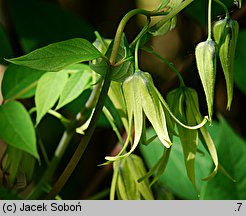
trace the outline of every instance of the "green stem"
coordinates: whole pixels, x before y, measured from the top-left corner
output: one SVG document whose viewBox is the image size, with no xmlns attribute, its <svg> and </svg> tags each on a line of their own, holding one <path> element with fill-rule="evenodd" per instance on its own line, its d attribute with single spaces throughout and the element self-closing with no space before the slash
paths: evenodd
<svg viewBox="0 0 246 216">
<path fill-rule="evenodd" d="M 214 0 L 215 2 L 222 6 L 225 11 L 226 15 L 227 20 L 229 17 L 230 17 L 228 9 L 224 3 L 223 3 L 219 0 Z"/>
<path fill-rule="evenodd" d="M 48 167 L 50 163 L 48 156 L 46 152 L 45 147 L 41 139 L 40 138 L 39 133 L 38 135 L 38 130 L 36 130 L 37 135 L 37 139 L 39 146 L 40 149 L 44 159 L 44 163 L 45 162 Z"/>
<path fill-rule="evenodd" d="M 90 95 L 90 96 L 85 105 L 81 111 L 76 117 L 76 122 L 77 120 L 76 127 L 79 127 L 84 124 L 87 120 L 86 118 L 85 118 L 88 112 L 94 108 L 98 100 L 98 99 L 102 84 L 102 81 L 99 82 L 99 83 L 95 85 Z"/>
<path fill-rule="evenodd" d="M 59 113 L 53 110 L 49 110 L 48 113 L 53 116 L 59 119 L 65 126 L 70 124 L 71 121 L 63 116 Z"/>
<path fill-rule="evenodd" d="M 122 137 L 117 127 L 113 117 L 110 112 L 106 107 L 105 105 L 103 108 L 104 115 L 106 116 L 106 117 L 111 126 L 117 137 L 119 142 L 121 145 L 122 146 L 124 145 Z"/>
<path fill-rule="evenodd" d="M 150 16 L 151 12 L 150 11 L 146 11 L 141 9 L 135 9 L 130 11 L 122 18 L 122 19 L 117 29 L 115 37 L 113 46 L 111 55 L 110 60 L 111 65 L 114 65 L 115 63 L 119 48 L 121 39 L 123 32 L 124 29 L 129 20 L 134 16 L 138 14 L 145 14 L 146 16 Z"/>
<path fill-rule="evenodd" d="M 135 9 L 128 12 L 122 19 L 117 29 L 115 37 L 110 60 L 111 65 L 114 65 L 117 55 L 120 44 L 121 39 L 123 32 L 124 29 L 128 21 L 134 16 L 138 14 L 140 14 L 144 15 L 148 17 L 155 16 L 164 16 L 163 18 L 163 22 L 164 22 L 172 18 L 191 3 L 195 0 L 187 0 L 183 2 L 177 7 L 178 8 L 173 9 L 170 13 L 166 15 L 166 12 L 147 11 L 142 9 Z"/>
<path fill-rule="evenodd" d="M 148 32 L 151 20 L 148 16 L 147 18 L 147 21 L 145 25 L 139 33 L 131 43 L 129 46 L 130 48 L 134 47 L 137 42 Z"/>
<path fill-rule="evenodd" d="M 70 141 L 76 130 L 76 127 L 83 124 L 86 120 L 85 116 L 95 105 L 96 101 L 97 101 L 101 86 L 101 82 L 94 86 L 94 87 L 90 96 L 81 112 L 76 116 L 76 119 L 70 122 L 66 122 L 67 129 L 64 132 L 60 141 L 57 147 L 53 158 L 38 184 L 34 189 L 32 193 L 29 195 L 28 199 L 38 199 L 43 193 L 43 189 L 45 185 L 46 184 L 50 182 L 51 178 L 56 170 L 58 165 L 62 158 L 67 148 Z M 28 112 L 31 113 L 37 109 L 32 109 Z M 57 113 L 51 112 L 49 111 L 50 114 L 56 114 L 57 116 Z M 62 117 L 58 115 L 57 117 Z"/>
<path fill-rule="evenodd" d="M 212 26 L 212 22 L 211 19 L 212 21 L 212 16 L 211 12 L 212 8 L 212 0 L 209 0 L 208 5 L 208 40 L 212 40 L 212 29 L 211 24 Z"/>
<path fill-rule="evenodd" d="M 158 58 L 162 61 L 171 69 L 172 69 L 173 72 L 175 72 L 179 80 L 180 84 L 181 87 L 185 87 L 185 84 L 181 74 L 180 73 L 173 65 L 173 64 L 168 61 L 157 53 L 151 49 L 147 47 L 143 47 L 142 49 L 152 54 Z"/>
<path fill-rule="evenodd" d="M 140 40 L 138 40 L 135 47 L 135 69 L 136 71 L 139 70 L 139 64 L 138 61 L 139 63 L 138 58 L 139 46 Z"/>
<path fill-rule="evenodd" d="M 103 106 L 107 95 L 111 80 L 111 66 L 115 64 L 115 62 L 118 52 L 123 31 L 126 25 L 130 18 L 137 14 L 142 14 L 148 17 L 151 16 L 156 16 L 165 15 L 165 12 L 158 12 L 148 11 L 140 9 L 135 9 L 126 14 L 121 21 L 119 25 L 116 33 L 111 55 L 109 60 L 110 64 L 104 80 L 104 83 L 99 96 L 98 101 L 96 105 L 95 111 L 93 114 L 91 122 L 85 135 L 82 140 L 79 144 L 75 152 L 64 171 L 55 184 L 51 192 L 47 195 L 47 199 L 54 198 L 56 194 L 60 191 L 76 167 L 86 148 L 91 138 L 96 126 L 96 124 L 102 111 Z M 65 131 L 63 137 L 60 142 L 57 149 L 56 153 L 58 153 L 58 159 L 54 159 L 55 162 L 51 163 L 46 173 L 49 173 L 44 175 L 45 179 L 50 177 L 54 172 L 60 159 L 66 148 L 66 147 L 75 131 L 74 124 L 69 130 Z M 174 16 L 194 0 L 186 0 L 177 8 L 167 15 L 164 19 L 168 20 Z M 86 108 L 80 113 L 83 114 L 88 109 Z M 79 118 L 83 118 L 82 114 Z M 100 88 L 98 86 L 97 92 Z M 81 123 L 79 120 L 79 124 Z M 43 181 L 39 181 L 42 183 Z"/>
<path fill-rule="evenodd" d="M 74 133 L 74 131 L 72 130 L 66 130 L 63 134 L 63 135 L 59 143 L 51 162 L 50 163 L 48 167 L 42 177 L 35 189 L 33 191 L 28 198 L 32 200 L 40 198 L 40 197 L 43 193 L 43 189 L 45 185 L 45 184 L 49 183 L 49 182 L 55 171 L 56 170 L 59 163 L 62 158 L 63 155 Z"/>
<path fill-rule="evenodd" d="M 105 53 L 107 49 L 108 46 L 107 45 L 105 41 L 104 39 L 103 41 L 103 39 L 99 33 L 100 32 L 96 31 L 94 33 L 96 37 L 98 40 L 98 42 L 99 40 L 102 45 L 102 51 L 103 49 L 102 53 Z"/>
<path fill-rule="evenodd" d="M 52 199 L 58 194 L 69 178 L 73 172 L 76 167 L 86 148 L 89 143 L 90 140 L 96 127 L 96 125 L 102 111 L 109 87 L 110 87 L 111 77 L 111 66 L 109 66 L 106 74 L 101 92 L 92 117 L 91 122 L 85 135 L 82 139 L 77 148 L 74 154 L 63 172 L 46 198 L 47 199 Z"/>
</svg>

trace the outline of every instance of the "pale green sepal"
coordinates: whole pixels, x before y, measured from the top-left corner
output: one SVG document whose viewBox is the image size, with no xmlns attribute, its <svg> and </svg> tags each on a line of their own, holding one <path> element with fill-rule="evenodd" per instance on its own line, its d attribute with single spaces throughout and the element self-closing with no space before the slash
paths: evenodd
<svg viewBox="0 0 246 216">
<path fill-rule="evenodd" d="M 202 127 L 207 123 L 208 117 L 206 116 L 202 119 L 201 120 L 197 125 L 191 126 L 185 124 L 180 121 L 173 113 L 170 109 L 168 105 L 164 99 L 163 98 L 161 94 L 157 91 L 158 96 L 163 106 L 168 112 L 173 119 L 180 125 L 185 128 L 193 130 L 198 129 Z"/>
<path fill-rule="evenodd" d="M 195 105 L 189 99 L 190 95 L 189 95 L 191 91 L 196 91 L 192 89 L 185 87 L 181 87 L 170 92 L 167 97 L 167 101 L 173 113 L 180 119 L 187 124 L 192 125 L 196 124 L 197 123 L 193 112 L 191 107 Z M 178 124 L 177 125 L 178 131 L 182 146 L 183 151 L 187 175 L 192 183 L 195 189 L 197 189 L 195 181 L 195 159 L 197 150 L 198 140 L 198 132 L 197 130 L 193 130 L 187 129 Z"/>
<path fill-rule="evenodd" d="M 172 144 L 168 134 L 166 123 L 166 120 L 164 110 L 156 92 L 151 76 L 147 73 L 141 73 L 141 81 L 138 88 L 141 93 L 142 103 L 142 105 L 144 112 L 151 123 L 159 138 L 166 148 L 169 148 Z"/>
<path fill-rule="evenodd" d="M 206 127 L 204 126 L 199 129 L 199 133 L 201 134 L 201 138 L 203 142 L 202 142 L 205 147 L 210 155 L 213 161 L 215 167 L 214 169 L 209 176 L 203 179 L 204 180 L 206 181 L 213 178 L 217 173 L 218 171 L 219 165 L 217 153 L 214 142 L 213 141 Z M 202 120 L 202 116 L 199 110 L 199 106 L 197 93 L 194 91 L 190 91 L 189 96 L 189 100 L 190 100 L 192 104 L 193 102 L 192 111 L 197 122 L 199 122 Z"/>
<path fill-rule="evenodd" d="M 169 148 L 165 148 L 165 149 L 161 158 L 159 161 L 159 166 L 156 174 L 154 178 L 150 184 L 151 187 L 155 182 L 159 181 L 158 180 L 164 172 L 167 166 L 169 159 L 169 158 L 171 151 L 171 147 Z"/>
<path fill-rule="evenodd" d="M 111 199 L 114 199 L 114 193 L 116 190 L 118 199 L 127 200 L 141 200 L 139 199 L 154 200 L 153 195 L 150 189 L 149 182 L 147 179 L 139 184 L 138 179 L 142 176 L 146 174 L 146 172 L 142 159 L 138 156 L 133 154 L 128 157 L 123 159 L 124 160 L 114 162 L 114 171 L 112 183 L 113 188 L 111 188 L 111 193 L 110 195 Z"/>
<path fill-rule="evenodd" d="M 119 82 L 116 82 L 112 81 L 109 90 L 108 95 L 115 108 L 118 112 L 122 123 L 128 135 L 128 133 L 129 125 L 127 119 L 127 113 L 126 106 L 123 95 L 121 85 Z"/>
<path fill-rule="evenodd" d="M 115 157 L 105 157 L 106 160 L 113 161 L 122 159 L 125 157 L 129 156 L 136 148 L 140 140 L 142 132 L 143 118 L 143 114 L 141 102 L 141 96 L 139 90 L 138 92 L 139 80 L 138 74 L 135 73 L 135 74 L 127 78 L 124 82 L 122 86 L 124 98 L 127 105 L 127 111 L 129 126 L 129 132 L 128 137 L 129 137 L 132 126 L 132 122 L 133 122 L 135 131 L 135 135 L 133 144 L 130 151 L 127 153 L 123 155 L 121 155 L 122 151 Z"/>
<path fill-rule="evenodd" d="M 115 198 L 116 187 L 119 170 L 120 163 L 118 162 L 120 161 L 115 161 L 113 164 L 113 174 L 110 190 L 110 200 L 114 200 Z"/>
</svg>

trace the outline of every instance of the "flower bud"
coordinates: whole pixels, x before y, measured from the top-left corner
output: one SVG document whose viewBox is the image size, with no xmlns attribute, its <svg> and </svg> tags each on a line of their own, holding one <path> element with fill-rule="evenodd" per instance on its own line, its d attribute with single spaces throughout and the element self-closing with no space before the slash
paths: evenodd
<svg viewBox="0 0 246 216">
<path fill-rule="evenodd" d="M 213 108 L 214 93 L 214 89 L 216 74 L 216 43 L 209 39 L 207 41 L 201 42 L 197 45 L 195 52 L 197 66 L 199 74 L 203 87 L 205 93 L 210 121 L 212 120 Z"/>
<path fill-rule="evenodd" d="M 233 96 L 233 78 L 234 62 L 235 52 L 239 28 L 238 22 L 229 18 L 230 19 L 226 18 L 218 21 L 214 24 L 213 28 L 213 32 L 215 41 L 218 44 L 219 56 L 222 67 L 226 81 L 227 93 L 227 109 L 230 109 L 231 104 Z"/>
</svg>

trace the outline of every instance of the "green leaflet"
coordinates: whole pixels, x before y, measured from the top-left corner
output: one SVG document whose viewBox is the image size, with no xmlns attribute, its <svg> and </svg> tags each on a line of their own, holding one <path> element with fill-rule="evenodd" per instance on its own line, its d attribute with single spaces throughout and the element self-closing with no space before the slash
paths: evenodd
<svg viewBox="0 0 246 216">
<path fill-rule="evenodd" d="M 57 109 L 61 108 L 75 99 L 86 89 L 89 88 L 92 80 L 92 72 L 89 66 L 88 66 L 84 64 L 77 64 L 72 66 L 75 68 L 70 67 L 67 71 L 68 73 L 70 72 L 72 73 L 68 80 L 67 81 L 61 93 L 58 104 L 56 108 Z"/>
<path fill-rule="evenodd" d="M 216 74 L 216 46 L 215 42 L 209 39 L 207 41 L 201 42 L 196 46 L 196 48 L 195 53 L 197 66 L 199 74 L 203 87 L 205 93 L 210 121 L 212 121 L 213 107 L 214 93 L 214 89 Z"/>
<path fill-rule="evenodd" d="M 16 148 L 21 150 L 30 154 L 39 160 L 39 156 L 37 151 L 35 131 L 30 117 L 28 113 L 22 104 L 16 101 L 11 101 L 7 103 L 0 106 L 0 139 L 1 139 L 9 145 Z"/>
<path fill-rule="evenodd" d="M 234 82 L 233 78 L 234 66 L 235 51 L 236 49 L 237 39 L 239 31 L 239 27 L 238 22 L 229 18 L 230 19 L 226 18 L 218 21 L 214 24 L 213 29 L 213 33 L 216 44 L 217 42 L 219 52 L 219 56 L 220 60 L 223 70 L 226 81 L 227 93 L 227 109 L 230 109 L 233 97 L 233 86 Z"/>
<path fill-rule="evenodd" d="M 123 159 L 124 160 L 114 162 L 114 173 L 112 182 L 111 193 L 111 199 L 114 199 L 115 190 L 116 190 L 118 199 L 129 200 L 138 200 L 142 199 L 151 200 L 153 199 L 153 196 L 149 186 L 149 183 L 147 179 L 143 181 L 140 184 L 138 181 L 139 178 L 146 174 L 146 172 L 142 159 L 138 156 L 133 154 L 128 157 Z"/>
<path fill-rule="evenodd" d="M 121 82 L 125 80 L 128 76 L 132 75 L 134 71 L 134 65 L 132 59 L 133 57 L 131 52 L 126 38 L 124 34 L 121 38 L 120 45 L 117 58 L 116 59 L 116 66 L 115 64 L 113 68 L 112 66 L 112 80 L 117 82 Z M 91 69 L 102 76 L 105 76 L 105 72 L 108 66 L 108 64 L 105 59 L 98 59 L 94 62 L 90 62 L 90 65 Z M 113 45 L 113 41 L 112 41 L 109 46 L 105 56 L 109 58 L 111 54 Z"/>
<path fill-rule="evenodd" d="M 37 110 L 36 125 L 38 124 L 43 117 L 48 111 L 50 109 L 54 106 L 60 95 L 62 91 L 63 90 L 68 78 L 68 75 L 66 71 L 62 71 L 59 73 L 49 72 L 43 75 L 38 82 L 35 97 L 35 102 Z"/>
<path fill-rule="evenodd" d="M 35 50 L 23 56 L 6 60 L 15 64 L 29 67 L 34 69 L 46 71 L 59 71 L 70 65 L 81 62 L 95 59 L 101 57 L 102 55 L 90 42 L 84 39 L 78 38 L 74 38 L 76 39 L 71 39 L 64 41 L 51 44 L 41 48 Z"/>
<path fill-rule="evenodd" d="M 37 70 L 21 66 L 17 66 L 12 64 L 10 64 L 4 74 L 3 80 L 2 83 L 2 91 L 3 97 L 6 101 L 8 98 L 9 100 L 16 99 L 22 99 L 34 96 L 38 79 L 46 72 Z"/>
</svg>

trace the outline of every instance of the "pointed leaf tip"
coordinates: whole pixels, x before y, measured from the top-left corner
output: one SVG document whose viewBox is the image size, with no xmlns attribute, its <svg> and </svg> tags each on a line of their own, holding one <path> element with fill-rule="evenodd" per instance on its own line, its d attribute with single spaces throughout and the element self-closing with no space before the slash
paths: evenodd
<svg viewBox="0 0 246 216">
<path fill-rule="evenodd" d="M 24 66 L 29 67 L 35 69 L 46 71 L 59 71 L 72 64 L 95 59 L 101 57 L 102 55 L 90 42 L 84 39 L 78 38 L 71 39 L 51 44 L 41 48 L 35 50 L 23 56 L 6 60 L 15 64 Z"/>
<path fill-rule="evenodd" d="M 20 102 L 15 101 L 11 101 L 7 103 L 0 106 L 0 122 L 4 122 L 4 124 L 0 123 L 0 139 L 4 140 L 8 145 L 12 146 L 28 153 L 32 155 L 39 160 L 39 156 L 37 151 L 35 131 L 30 117 L 28 113 L 24 107 Z"/>
</svg>

